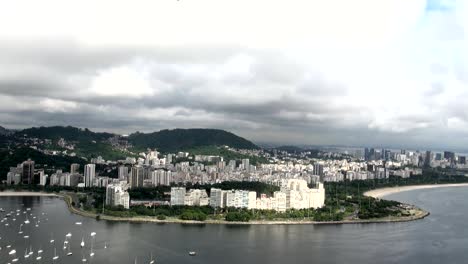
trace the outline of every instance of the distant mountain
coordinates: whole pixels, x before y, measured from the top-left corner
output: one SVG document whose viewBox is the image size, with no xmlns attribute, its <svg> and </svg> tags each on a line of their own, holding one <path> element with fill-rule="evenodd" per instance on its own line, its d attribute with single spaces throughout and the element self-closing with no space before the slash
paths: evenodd
<svg viewBox="0 0 468 264">
<path fill-rule="evenodd" d="M 215 145 L 219 146 L 226 145 L 234 148 L 243 149 L 258 149 L 259 147 L 249 141 L 230 132 L 217 129 L 175 129 L 171 130 L 162 130 L 158 132 L 148 133 L 139 133 L 139 132 L 129 135 L 128 141 L 138 148 L 156 148 L 163 152 L 174 152 L 204 146 L 210 146 Z"/>
<path fill-rule="evenodd" d="M 85 129 L 68 126 L 54 126 L 52 127 L 35 127 L 22 130 L 15 133 L 18 137 L 19 136 L 27 135 L 28 137 L 32 137 L 44 139 L 48 139 L 57 140 L 63 138 L 68 141 L 98 141 L 105 140 L 109 138 L 114 136 L 114 134 L 108 133 L 101 133 L 93 132 L 86 128 Z"/>
<path fill-rule="evenodd" d="M 7 136 L 12 134 L 13 132 L 1 126 L 0 127 L 0 136 Z"/>
<path fill-rule="evenodd" d="M 289 153 L 300 152 L 304 151 L 305 150 L 301 148 L 296 146 L 278 146 L 280 147 L 276 147 L 273 149 L 277 149 L 277 150 L 289 152 Z"/>
</svg>

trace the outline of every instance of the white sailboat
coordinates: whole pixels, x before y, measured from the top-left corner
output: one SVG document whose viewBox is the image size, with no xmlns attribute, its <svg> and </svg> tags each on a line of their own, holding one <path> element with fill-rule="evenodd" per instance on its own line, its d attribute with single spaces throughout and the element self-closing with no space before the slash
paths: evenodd
<svg viewBox="0 0 468 264">
<path fill-rule="evenodd" d="M 25 257 L 25 259 L 29 258 L 30 255 L 29 254 L 27 249 L 25 249 L 24 259 Z"/>
<path fill-rule="evenodd" d="M 54 248 L 54 257 L 51 259 L 56 260 L 60 257 L 56 254 L 56 248 Z"/>
<path fill-rule="evenodd" d="M 97 233 L 93 232 L 91 234 L 91 248 L 90 257 L 93 257 L 95 253 L 93 251 L 94 241 L 96 234 Z"/>
<path fill-rule="evenodd" d="M 150 255 L 150 260 L 149 264 L 154 264 L 155 263 L 155 259 L 154 261 L 152 253 Z"/>
<path fill-rule="evenodd" d="M 36 254 L 38 254 L 36 258 L 37 262 L 38 261 L 42 259 L 41 253 L 42 255 L 42 250 L 41 249 L 37 251 L 39 252 Z M 32 249 L 31 247 L 31 251 L 32 253 Z"/>
<path fill-rule="evenodd" d="M 81 248 L 83 248 L 85 246 L 84 237 L 82 237 L 82 240 L 80 244 Z"/>
<path fill-rule="evenodd" d="M 68 249 L 67 256 L 71 256 L 73 253 L 71 251 L 70 244 L 68 244 Z"/>
<path fill-rule="evenodd" d="M 10 255 L 14 256 L 13 257 L 12 262 L 17 262 L 18 260 L 18 258 L 16 256 L 16 249 L 15 251 L 14 249 L 10 251 L 9 254 Z"/>
<path fill-rule="evenodd" d="M 29 224 L 30 222 L 26 213 L 26 220 L 24 222 L 25 224 Z"/>
<path fill-rule="evenodd" d="M 20 224 L 20 228 L 18 234 L 23 234 L 22 228 L 23 224 Z"/>
</svg>

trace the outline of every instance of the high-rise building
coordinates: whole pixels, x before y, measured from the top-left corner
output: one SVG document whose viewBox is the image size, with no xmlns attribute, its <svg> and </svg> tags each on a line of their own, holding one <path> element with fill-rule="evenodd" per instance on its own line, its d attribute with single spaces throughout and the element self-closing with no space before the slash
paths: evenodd
<svg viewBox="0 0 468 264">
<path fill-rule="evenodd" d="M 250 170 L 250 166 L 249 159 L 242 159 L 242 167 L 243 169 L 248 171 Z"/>
<path fill-rule="evenodd" d="M 324 167 L 323 165 L 319 163 L 315 163 L 314 165 L 314 169 L 313 171 L 314 175 L 316 175 L 320 176 L 320 182 L 323 182 L 324 171 Z"/>
<path fill-rule="evenodd" d="M 33 184 L 34 176 L 34 170 L 35 162 L 29 159 L 28 160 L 22 163 L 22 184 Z"/>
<path fill-rule="evenodd" d="M 442 154 L 440 153 L 436 153 L 435 160 L 439 161 L 442 160 Z"/>
<path fill-rule="evenodd" d="M 444 159 L 448 160 L 451 163 L 455 163 L 455 153 L 453 152 L 448 151 L 444 151 Z"/>
<path fill-rule="evenodd" d="M 84 179 L 85 187 L 92 187 L 94 182 L 95 176 L 96 178 L 95 171 L 95 164 L 86 164 L 84 170 Z"/>
<path fill-rule="evenodd" d="M 130 183 L 130 187 L 132 188 L 136 188 L 143 187 L 144 177 L 144 169 L 142 166 L 136 165 L 138 166 L 134 166 L 131 168 Z"/>
<path fill-rule="evenodd" d="M 70 173 L 73 174 L 78 174 L 79 172 L 80 164 L 74 163 L 72 165 L 71 163 L 70 169 Z"/>
<path fill-rule="evenodd" d="M 461 164 L 465 165 L 466 163 L 466 156 L 459 156 L 458 159 L 458 163 Z"/>
<path fill-rule="evenodd" d="M 286 209 L 291 209 L 320 208 L 324 206 L 325 200 L 325 191 L 323 183 L 318 183 L 316 188 L 312 189 L 308 188 L 306 180 L 290 179 L 281 188 L 281 192 L 284 192 L 286 195 Z"/>
<path fill-rule="evenodd" d="M 426 152 L 424 160 L 424 165 L 425 167 L 429 167 L 431 165 L 432 159 L 432 155 L 431 151 L 426 151 Z"/>
<path fill-rule="evenodd" d="M 124 182 L 122 182 L 118 184 L 111 184 L 107 185 L 106 190 L 106 205 L 113 206 L 118 206 L 120 205 L 127 209 L 129 209 L 130 202 L 130 198 L 129 194 L 126 190 L 127 184 Z"/>
<path fill-rule="evenodd" d="M 121 181 L 128 181 L 128 167 L 124 166 L 119 166 L 118 173 L 118 179 Z"/>
<path fill-rule="evenodd" d="M 46 185 L 48 176 L 45 174 L 43 170 L 39 172 L 39 185 L 44 186 Z"/>
<path fill-rule="evenodd" d="M 210 193 L 210 206 L 216 208 L 224 208 L 224 199 L 225 193 L 223 190 L 215 188 L 211 188 Z"/>
<path fill-rule="evenodd" d="M 171 189 L 171 193 L 170 202 L 171 206 L 184 205 L 185 201 L 186 189 L 185 187 L 172 187 Z"/>
<path fill-rule="evenodd" d="M 184 205 L 191 206 L 204 206 L 209 205 L 209 198 L 207 194 L 206 190 L 195 189 L 191 189 L 190 191 L 185 194 L 184 201 Z"/>
</svg>

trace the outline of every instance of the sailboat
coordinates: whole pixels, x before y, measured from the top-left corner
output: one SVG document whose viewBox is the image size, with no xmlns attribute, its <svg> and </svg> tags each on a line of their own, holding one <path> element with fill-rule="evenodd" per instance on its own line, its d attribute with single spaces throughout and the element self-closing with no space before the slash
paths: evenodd
<svg viewBox="0 0 468 264">
<path fill-rule="evenodd" d="M 51 238 L 50 243 L 54 243 L 55 241 L 53 237 L 53 234 L 51 234 Z"/>
<path fill-rule="evenodd" d="M 150 255 L 150 260 L 149 264 L 154 264 L 155 263 L 155 259 L 154 261 L 152 253 Z"/>
<path fill-rule="evenodd" d="M 29 256 L 28 249 L 25 249 L 24 259 L 25 257 L 25 259 L 29 258 L 30 254 Z"/>
<path fill-rule="evenodd" d="M 18 234 L 23 234 L 22 228 L 23 224 L 20 224 L 20 228 Z"/>
<path fill-rule="evenodd" d="M 70 244 L 68 244 L 68 249 L 67 256 L 71 256 L 73 253 L 71 251 Z"/>
<path fill-rule="evenodd" d="M 107 249 L 107 242 L 105 242 L 104 249 Z"/>
<path fill-rule="evenodd" d="M 54 257 L 51 259 L 56 260 L 60 257 L 56 254 L 56 248 L 54 248 Z"/>
<path fill-rule="evenodd" d="M 13 262 L 17 262 L 18 260 L 18 258 L 16 256 L 16 250 L 11 250 L 9 253 L 9 255 L 13 255 L 12 263 Z"/>
<path fill-rule="evenodd" d="M 29 224 L 30 222 L 27 216 L 27 213 L 26 215 L 26 220 L 24 222 L 25 224 Z"/>
<path fill-rule="evenodd" d="M 96 234 L 97 233 L 93 232 L 91 234 L 91 248 L 90 257 L 93 257 L 94 255 L 93 249 L 95 236 Z"/>
<path fill-rule="evenodd" d="M 84 237 L 82 237 L 82 240 L 80 244 L 81 248 L 83 248 L 85 246 Z"/>
<path fill-rule="evenodd" d="M 41 252 L 42 254 L 42 250 L 40 249 L 39 249 L 37 254 L 39 255 L 36 257 L 36 261 L 37 259 L 38 261 L 42 259 Z M 30 254 L 32 252 L 32 248 L 31 247 L 31 251 Z"/>
</svg>

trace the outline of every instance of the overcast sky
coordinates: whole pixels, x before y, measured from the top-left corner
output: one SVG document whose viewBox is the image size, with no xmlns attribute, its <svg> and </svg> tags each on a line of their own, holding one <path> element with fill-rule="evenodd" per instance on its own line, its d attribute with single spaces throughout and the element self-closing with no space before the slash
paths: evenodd
<svg viewBox="0 0 468 264">
<path fill-rule="evenodd" d="M 181 127 L 201 127 L 226 129 L 257 142 L 462 148 L 468 144 L 468 46 L 464 38 L 468 28 L 468 2 L 463 0 L 337 0 L 309 1 L 217 0 L 83 1 L 28 1 L 16 0 L 0 5 L 0 125 L 10 128 L 57 125 L 72 125 L 102 131 L 125 133 Z"/>
</svg>

